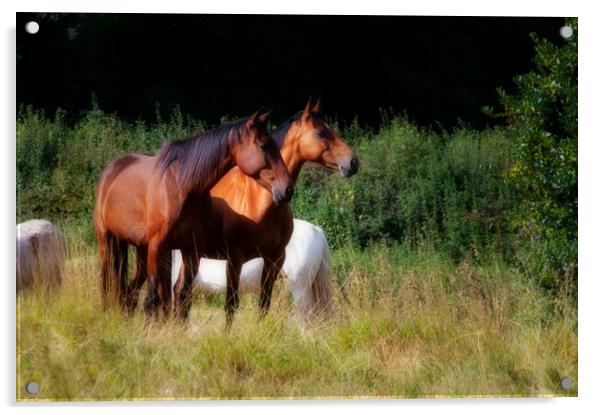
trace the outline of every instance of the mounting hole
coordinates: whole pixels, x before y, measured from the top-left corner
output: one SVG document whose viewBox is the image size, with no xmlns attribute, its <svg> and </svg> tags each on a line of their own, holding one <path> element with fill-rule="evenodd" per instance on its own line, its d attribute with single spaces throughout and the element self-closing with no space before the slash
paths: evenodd
<svg viewBox="0 0 602 415">
<path fill-rule="evenodd" d="M 25 385 L 25 389 L 28 394 L 33 395 L 37 394 L 39 392 L 40 388 L 38 383 L 36 382 L 29 382 Z"/>
<path fill-rule="evenodd" d="M 561 388 L 565 390 L 568 390 L 572 388 L 573 384 L 573 382 L 571 378 L 565 377 L 566 378 L 562 378 L 559 383 Z"/>
<path fill-rule="evenodd" d="M 570 38 L 572 36 L 573 32 L 572 28 L 568 26 L 564 26 L 560 28 L 559 32 L 561 37 L 565 38 L 566 39 Z"/>
<path fill-rule="evenodd" d="M 25 28 L 26 32 L 30 34 L 34 34 L 38 33 L 39 29 L 39 25 L 38 23 L 34 21 L 31 21 L 26 23 Z"/>
</svg>

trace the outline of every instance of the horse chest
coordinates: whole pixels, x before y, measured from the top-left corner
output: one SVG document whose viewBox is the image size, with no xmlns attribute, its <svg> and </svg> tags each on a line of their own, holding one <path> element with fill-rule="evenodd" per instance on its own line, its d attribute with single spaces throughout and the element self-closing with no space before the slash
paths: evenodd
<svg viewBox="0 0 602 415">
<path fill-rule="evenodd" d="M 211 199 L 207 196 L 195 196 L 186 199 L 181 208 L 172 219 L 173 223 L 171 227 L 170 239 L 180 245 L 186 245 L 192 243 L 197 243 L 202 238 L 206 237 L 206 234 L 210 217 L 211 207 Z"/>
<path fill-rule="evenodd" d="M 273 252 L 283 250 L 290 235 L 287 231 L 287 226 L 283 227 L 276 218 L 267 218 L 260 222 L 250 221 L 245 223 L 244 226 L 233 228 L 226 234 L 226 240 L 230 249 L 237 249 L 242 253 L 250 258 L 258 255 L 269 255 Z"/>
</svg>

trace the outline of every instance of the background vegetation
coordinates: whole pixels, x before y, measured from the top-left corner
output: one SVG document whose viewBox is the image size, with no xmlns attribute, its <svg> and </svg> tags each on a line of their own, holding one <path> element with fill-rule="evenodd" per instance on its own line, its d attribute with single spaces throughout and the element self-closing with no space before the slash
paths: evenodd
<svg viewBox="0 0 602 415">
<path fill-rule="evenodd" d="M 380 124 L 368 126 L 356 122 L 332 124 L 357 152 L 361 162 L 360 173 L 347 181 L 310 164 L 299 178 L 293 203 L 294 215 L 323 227 L 333 250 L 338 315 L 330 322 L 300 331 L 284 288 L 279 287 L 276 304 L 270 318 L 260 323 L 248 298 L 238 316 L 232 336 L 222 333 L 222 297 L 207 297 L 196 302 L 190 325 L 146 326 L 140 314 L 126 320 L 113 314 L 100 312 L 96 250 L 91 221 L 95 184 L 102 167 L 119 155 L 135 151 L 157 151 L 166 138 L 181 138 L 209 127 L 207 122 L 186 116 L 176 106 L 165 120 L 158 110 L 153 121 L 126 121 L 102 110 L 94 98 L 91 107 L 74 117 L 59 109 L 53 114 L 21 105 L 17 119 L 17 222 L 40 216 L 58 222 L 67 235 L 70 252 L 64 289 L 51 301 L 39 292 L 20 297 L 18 345 L 19 381 L 43 380 L 42 399 L 178 397 L 401 395 L 406 396 L 576 394 L 576 388 L 564 393 L 557 386 L 561 376 L 577 377 L 577 20 L 567 20 L 575 34 L 559 46 L 535 36 L 535 66 L 532 72 L 516 77 L 513 91 L 499 90 L 500 105 L 483 112 L 506 121 L 507 125 L 478 130 L 460 121 L 454 128 L 422 128 L 404 115 L 381 111 Z"/>
</svg>

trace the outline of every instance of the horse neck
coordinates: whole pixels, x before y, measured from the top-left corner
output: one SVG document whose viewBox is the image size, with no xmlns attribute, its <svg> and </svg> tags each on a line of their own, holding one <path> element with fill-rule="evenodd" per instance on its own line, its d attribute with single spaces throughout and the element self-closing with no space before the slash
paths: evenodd
<svg viewBox="0 0 602 415">
<path fill-rule="evenodd" d="M 292 124 L 286 134 L 280 151 L 283 160 L 289 172 L 292 183 L 295 184 L 302 168 L 306 160 L 302 158 L 299 147 L 300 131 L 299 127 L 295 124 Z"/>
<path fill-rule="evenodd" d="M 295 184 L 302 168 L 306 160 L 302 158 L 299 149 L 300 130 L 294 123 L 286 133 L 280 152 L 283 160 L 289 172 L 292 183 Z M 247 197 L 253 197 L 257 219 L 261 221 L 268 215 L 276 215 L 283 210 L 290 208 L 288 204 L 276 205 L 273 200 L 271 193 L 252 178 L 245 176 L 246 193 Z M 237 172 L 242 175 L 241 171 Z"/>
<path fill-rule="evenodd" d="M 289 206 L 286 204 L 280 205 L 276 205 L 273 200 L 273 196 L 271 192 L 264 187 L 255 180 L 248 176 L 244 176 L 245 189 L 244 196 L 247 200 L 246 204 L 252 212 L 253 219 L 258 222 L 262 222 L 267 217 L 277 213 L 284 207 Z M 240 170 L 239 174 L 243 174 Z"/>
</svg>

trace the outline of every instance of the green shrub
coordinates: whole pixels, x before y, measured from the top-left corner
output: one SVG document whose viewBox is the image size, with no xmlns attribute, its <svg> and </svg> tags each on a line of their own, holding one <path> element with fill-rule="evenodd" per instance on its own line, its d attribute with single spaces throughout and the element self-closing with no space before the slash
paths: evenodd
<svg viewBox="0 0 602 415">
<path fill-rule="evenodd" d="M 458 259 L 470 253 L 477 255 L 487 248 L 502 249 L 508 246 L 508 225 L 505 213 L 515 201 L 508 185 L 501 178 L 501 174 L 511 165 L 510 140 L 504 129 L 477 132 L 464 127 L 449 134 L 437 134 L 431 131 L 418 129 L 403 117 L 395 117 L 385 121 L 377 133 L 365 132 L 359 135 L 355 126 L 351 141 L 360 159 L 360 172 L 348 181 L 310 166 L 304 170 L 297 184 L 296 196 L 293 201 L 295 216 L 308 219 L 325 229 L 331 243 L 336 247 L 348 244 L 364 247 L 376 241 L 408 242 L 415 245 L 429 242 Z"/>
<path fill-rule="evenodd" d="M 67 125 L 64 112 L 59 109 L 53 119 L 47 118 L 42 111 L 36 111 L 29 107 L 20 109 L 17 119 L 16 153 L 17 163 L 17 218 L 19 222 L 34 217 L 45 217 L 59 221 L 69 218 L 91 217 L 93 207 L 96 182 L 102 169 L 112 160 L 126 153 L 149 151 L 156 152 L 167 138 L 182 138 L 205 127 L 201 122 L 185 119 L 176 107 L 168 123 L 159 118 L 152 127 L 140 122 L 130 124 L 123 122 L 114 114 L 106 114 L 93 103 L 93 108 L 83 114 L 82 118 L 73 125 Z"/>
<path fill-rule="evenodd" d="M 349 247 L 362 248 L 377 244 L 405 246 L 409 249 L 425 246 L 458 261 L 468 257 L 475 259 L 503 256 L 512 259 L 516 241 L 511 212 L 518 210 L 519 200 L 513 186 L 504 176 L 515 163 L 513 156 L 513 131 L 506 129 L 489 129 L 481 132 L 462 126 L 446 134 L 417 127 L 402 116 L 385 117 L 380 127 L 374 131 L 360 127 L 357 122 L 339 129 L 342 137 L 354 147 L 362 164 L 357 175 L 348 180 L 308 163 L 297 183 L 293 206 L 295 216 L 308 220 L 324 228 L 332 248 Z M 45 217 L 69 227 L 76 227 L 93 242 L 92 213 L 96 181 L 102 168 L 111 160 L 125 153 L 139 151 L 156 152 L 167 137 L 181 138 L 204 128 L 203 123 L 182 116 L 176 108 L 167 123 L 159 117 L 152 126 L 143 122 L 125 123 L 113 114 L 107 114 L 94 106 L 72 125 L 67 123 L 65 114 L 60 111 L 52 118 L 30 108 L 21 108 L 17 120 L 17 218 L 18 222 L 35 217 Z M 554 239 L 537 249 L 562 249 L 562 240 Z M 533 277 L 542 281 L 555 278 L 551 268 Z M 529 255 L 517 259 L 527 265 L 535 260 L 534 251 Z"/>
<path fill-rule="evenodd" d="M 349 180 L 308 165 L 299 179 L 293 205 L 296 216 L 307 219 L 323 227 L 334 247 L 349 245 L 364 247 L 376 241 L 407 242 L 414 245 L 429 242 L 458 259 L 469 253 L 477 255 L 490 247 L 496 250 L 503 249 L 507 242 L 508 225 L 504 213 L 514 201 L 506 183 L 499 179 L 501 173 L 510 166 L 509 138 L 504 130 L 489 130 L 480 133 L 463 127 L 449 134 L 441 134 L 419 129 L 403 117 L 386 118 L 377 133 L 364 129 L 356 123 L 344 129 L 342 136 L 354 146 L 361 160 L 360 172 Z M 203 127 L 202 123 L 184 119 L 177 109 L 167 124 L 160 119 L 153 125 L 124 123 L 115 114 L 105 114 L 95 106 L 73 125 L 66 125 L 64 112 L 59 111 L 52 120 L 41 112 L 26 108 L 21 110 L 17 122 L 17 174 L 18 220 L 42 216 L 61 221 L 70 218 L 83 218 L 90 222 L 96 182 L 102 168 L 111 160 L 125 153 L 140 151 L 156 152 L 167 137 L 183 137 Z"/>
<path fill-rule="evenodd" d="M 515 229 L 524 237 L 520 254 L 529 271 L 540 279 L 542 284 L 549 288 L 557 288 L 565 278 L 576 279 L 577 263 L 577 80 L 577 18 L 567 19 L 566 24 L 573 29 L 573 35 L 558 46 L 546 40 L 532 36 L 535 43 L 534 71 L 515 77 L 517 92 L 511 95 L 500 89 L 500 100 L 504 108 L 504 115 L 509 121 L 511 133 L 514 138 L 513 152 L 514 162 L 506 177 L 521 198 L 512 218 Z"/>
</svg>

